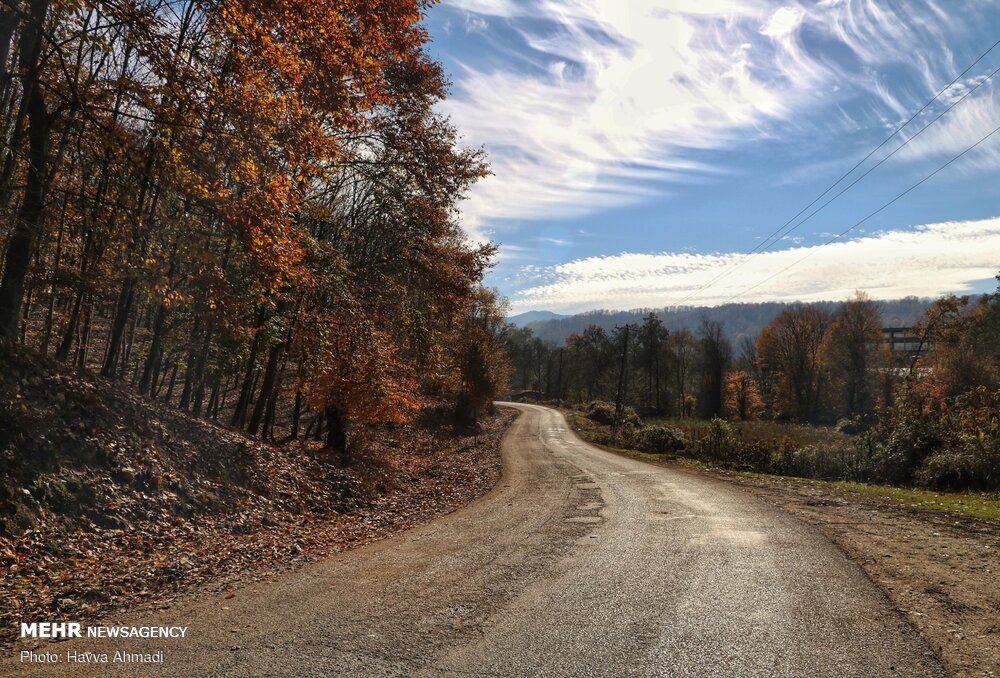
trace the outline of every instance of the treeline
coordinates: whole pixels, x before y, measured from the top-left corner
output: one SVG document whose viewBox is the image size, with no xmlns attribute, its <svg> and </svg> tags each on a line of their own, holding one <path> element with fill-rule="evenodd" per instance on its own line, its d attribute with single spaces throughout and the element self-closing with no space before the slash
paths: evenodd
<svg viewBox="0 0 1000 678">
<path fill-rule="evenodd" d="M 321 436 L 334 448 L 343 449 L 351 423 L 406 420 L 429 398 L 449 398 L 470 418 L 505 379 L 502 347 L 503 315 L 496 296 L 480 285 L 494 248 L 470 246 L 456 222 L 456 204 L 470 185 L 488 171 L 480 151 L 459 148 L 455 129 L 433 109 L 447 87 L 441 69 L 423 50 L 428 38 L 421 24 L 427 0 L 296 0 L 204 2 L 197 0 L 4 0 L 0 14 L 0 250 L 3 254 L 0 288 L 0 336 L 68 364 L 95 372 L 198 415 L 219 419 L 263 438 Z"/>
<path fill-rule="evenodd" d="M 611 403 L 609 423 L 625 428 L 637 422 L 633 409 L 643 416 L 681 419 L 780 420 L 816 424 L 837 424 L 841 430 L 856 435 L 854 460 L 836 473 L 856 479 L 908 484 L 919 481 L 936 487 L 958 489 L 995 489 L 1000 487 L 1000 293 L 978 297 L 945 297 L 931 304 L 901 350 L 891 351 L 884 337 L 879 305 L 861 293 L 830 311 L 812 306 L 791 307 L 777 316 L 759 334 L 730 341 L 720 323 L 706 318 L 697 332 L 670 329 L 652 312 L 639 324 L 626 324 L 607 334 L 599 325 L 569 336 L 562 347 L 535 338 L 530 329 L 510 328 L 508 338 L 512 360 L 512 389 L 538 392 L 537 396 L 574 404 Z M 765 450 L 756 470 L 796 468 L 795 460 L 770 458 Z"/>
<path fill-rule="evenodd" d="M 683 307 L 621 311 L 593 311 L 565 317 L 548 319 L 542 318 L 517 323 L 521 325 L 529 325 L 535 334 L 544 341 L 560 344 L 571 334 L 579 334 L 592 325 L 598 325 L 607 332 L 612 332 L 615 327 L 627 324 L 641 324 L 651 311 L 673 331 L 684 329 L 697 334 L 704 319 L 721 323 L 728 338 L 733 342 L 743 335 L 755 336 L 784 310 L 806 306 L 831 314 L 840 306 L 839 302 L 822 301 L 803 303 L 773 302 L 733 303 L 712 307 Z M 911 326 L 921 318 L 933 300 L 914 297 L 877 301 L 884 323 L 893 326 Z"/>
<path fill-rule="evenodd" d="M 890 359 L 882 338 L 882 322 L 877 304 L 861 295 L 830 310 L 812 305 L 794 306 L 780 313 L 757 336 L 741 335 L 734 343 L 721 322 L 705 317 L 697 331 L 668 328 L 655 312 L 646 315 L 641 324 L 624 324 L 609 333 L 596 324 L 568 337 L 561 348 L 534 337 L 531 329 L 510 330 L 510 337 L 515 387 L 542 391 L 555 398 L 576 403 L 603 400 L 630 406 L 644 413 L 679 418 L 699 417 L 774 418 L 813 422 L 830 421 L 868 411 L 885 392 L 882 384 L 892 378 Z"/>
</svg>

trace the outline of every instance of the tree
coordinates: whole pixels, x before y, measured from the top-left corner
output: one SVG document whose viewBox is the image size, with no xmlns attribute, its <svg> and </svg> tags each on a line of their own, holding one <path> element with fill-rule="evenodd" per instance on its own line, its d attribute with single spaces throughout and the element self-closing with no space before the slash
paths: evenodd
<svg viewBox="0 0 1000 678">
<path fill-rule="evenodd" d="M 701 415 L 707 419 L 723 416 L 724 410 L 725 376 L 732 360 L 732 348 L 720 322 L 710 320 L 706 318 L 702 323 L 699 333 L 699 339 L 702 377 L 701 382 Z"/>
<path fill-rule="evenodd" d="M 993 389 L 1000 385 L 1000 365 L 997 360 L 998 351 L 993 341 L 997 335 L 997 296 L 988 296 L 978 299 L 948 296 L 934 302 L 915 329 L 920 339 L 921 350 L 912 359 L 909 382 L 923 381 L 921 392 L 932 394 L 934 399 L 952 398 L 980 387 Z"/>
<path fill-rule="evenodd" d="M 121 3 L 25 0 L 0 7 L 0 240 L 6 247 L 0 294 L 0 334 L 77 365 L 201 416 L 222 417 L 252 434 L 271 439 L 274 429 L 325 438 L 336 449 L 345 449 L 349 430 L 372 423 L 406 421 L 427 396 L 460 395 L 462 333 L 496 248 L 470 244 L 458 224 L 458 205 L 469 186 L 488 172 L 481 150 L 462 148 L 454 127 L 438 110 L 445 93 L 445 74 L 425 53 L 424 0 L 226 2 L 131 0 Z M 541 384 L 547 347 L 536 343 L 532 357 L 532 384 Z"/>
<path fill-rule="evenodd" d="M 686 418 L 693 415 L 694 398 L 691 394 L 692 376 L 695 370 L 695 362 L 699 346 L 697 341 L 691 333 L 685 330 L 680 330 L 671 334 L 665 345 L 666 355 L 669 371 L 672 376 L 672 393 L 676 415 Z"/>
<path fill-rule="evenodd" d="M 886 364 L 881 318 L 876 304 L 865 293 L 858 291 L 855 296 L 841 305 L 834 314 L 827 334 L 824 352 L 826 365 L 836 392 L 834 405 L 838 416 L 852 416 L 867 412 L 874 407 L 878 380 L 882 369 Z"/>
<path fill-rule="evenodd" d="M 638 330 L 637 357 L 645 372 L 645 405 L 658 413 L 662 411 L 661 396 L 662 389 L 661 382 L 661 362 L 662 346 L 669 334 L 655 313 L 650 312 L 643 320 L 643 324 Z"/>
<path fill-rule="evenodd" d="M 778 405 L 794 418 L 803 421 L 813 421 L 818 412 L 822 381 L 822 347 L 830 319 L 829 314 L 811 307 L 800 307 L 784 311 L 763 330 L 757 342 L 758 359 L 765 370 L 773 370 L 779 375 L 777 393 Z"/>
<path fill-rule="evenodd" d="M 542 391 L 546 381 L 551 382 L 551 378 L 547 379 L 546 368 L 552 369 L 549 360 L 551 349 L 547 344 L 534 335 L 533 331 L 528 327 L 519 328 L 512 325 L 507 330 L 507 348 L 511 362 L 512 372 L 512 380 L 511 387 L 516 389 Z"/>
<path fill-rule="evenodd" d="M 474 426 L 477 422 L 479 413 L 505 388 L 510 372 L 507 350 L 507 334 L 509 327 L 506 323 L 506 308 L 495 291 L 481 288 L 471 301 L 463 318 L 460 334 L 456 338 L 459 343 L 457 355 L 461 387 L 457 412 L 461 421 Z"/>
<path fill-rule="evenodd" d="M 629 356 L 634 353 L 631 344 L 636 342 L 636 327 L 627 324 L 616 329 L 612 340 L 618 349 L 617 387 L 615 393 L 615 425 L 616 429 L 624 420 L 624 411 L 625 403 L 628 398 L 630 362 L 629 364 Z"/>
<path fill-rule="evenodd" d="M 736 370 L 728 375 L 726 379 L 726 408 L 743 421 L 754 417 L 757 411 L 762 407 L 763 403 L 758 390 L 756 381 L 750 373 L 744 370 Z"/>
<path fill-rule="evenodd" d="M 45 86 L 39 77 L 43 35 L 49 4 L 47 0 L 32 0 L 22 23 L 19 50 L 19 66 L 22 84 L 22 102 L 14 129 L 20 128 L 22 110 L 27 121 L 29 146 L 25 187 L 20 209 L 15 219 L 3 263 L 3 276 L 0 280 L 0 340 L 12 342 L 17 338 L 26 277 L 32 248 L 42 228 L 41 220 L 49 181 L 49 137 L 53 119 L 60 109 L 50 112 L 46 103 Z M 21 135 L 15 130 L 13 152 Z"/>
<path fill-rule="evenodd" d="M 573 364 L 572 379 L 578 399 L 592 400 L 599 397 L 612 397 L 611 373 L 615 360 L 615 349 L 606 332 L 600 326 L 589 326 L 582 334 L 569 335 L 565 343 Z"/>
</svg>

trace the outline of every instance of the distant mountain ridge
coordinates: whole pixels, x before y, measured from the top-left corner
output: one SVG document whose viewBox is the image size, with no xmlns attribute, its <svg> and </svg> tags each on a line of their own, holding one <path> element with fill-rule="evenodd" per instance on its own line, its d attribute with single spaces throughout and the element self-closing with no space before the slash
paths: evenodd
<svg viewBox="0 0 1000 678">
<path fill-rule="evenodd" d="M 545 321 L 565 319 L 572 316 L 560 314 L 545 310 L 530 311 L 514 315 L 507 318 L 508 322 L 518 327 L 524 327 L 531 324 Z"/>
<path fill-rule="evenodd" d="M 630 323 L 641 323 L 643 318 L 651 312 L 655 313 L 669 331 L 685 330 L 696 332 L 704 318 L 721 322 L 727 335 L 733 340 L 742 335 L 755 336 L 784 310 L 794 307 L 807 306 L 834 312 L 842 302 L 769 302 L 746 304 L 730 304 L 714 307 L 695 307 L 675 309 L 638 309 L 627 311 L 593 311 L 564 317 L 549 311 L 532 311 L 507 318 L 519 327 L 530 327 L 541 340 L 559 345 L 572 333 L 581 333 L 590 325 L 597 325 L 610 332 L 614 327 Z M 933 300 L 907 297 L 902 299 L 878 301 L 884 326 L 904 327 L 914 325 L 921 317 Z"/>
</svg>

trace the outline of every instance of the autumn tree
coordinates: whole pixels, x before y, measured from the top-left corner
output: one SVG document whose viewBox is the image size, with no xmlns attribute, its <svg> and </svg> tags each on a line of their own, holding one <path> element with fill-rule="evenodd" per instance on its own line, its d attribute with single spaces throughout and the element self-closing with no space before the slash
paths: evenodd
<svg viewBox="0 0 1000 678">
<path fill-rule="evenodd" d="M 32 248 L 42 228 L 42 215 L 50 179 L 49 160 L 50 134 L 54 119 L 61 109 L 50 110 L 46 85 L 42 73 L 43 38 L 49 7 L 49 0 L 30 0 L 27 13 L 23 16 L 18 40 L 17 71 L 21 86 L 21 101 L 8 140 L 8 151 L 0 187 L 6 204 L 6 191 L 12 169 L 24 136 L 28 138 L 25 180 L 21 205 L 14 219 L 13 228 L 7 240 L 0 289 L 0 340 L 12 342 L 17 338 L 26 278 Z M 5 21 L 13 23 L 14 17 L 8 16 Z"/>
<path fill-rule="evenodd" d="M 857 292 L 854 297 L 840 305 L 832 318 L 824 346 L 825 359 L 832 383 L 834 405 L 838 415 L 855 416 L 869 411 L 875 406 L 878 384 L 882 369 L 886 364 L 881 318 L 877 305 L 864 292 Z"/>
<path fill-rule="evenodd" d="M 353 426 L 407 420 L 428 395 L 458 394 L 459 336 L 496 248 L 470 244 L 460 228 L 457 205 L 470 185 L 488 172 L 480 150 L 462 148 L 454 127 L 437 109 L 446 91 L 442 69 L 425 53 L 424 0 L 226 2 L 143 0 L 104 2 L 25 0 L 0 9 L 0 131 L 7 152 L 0 159 L 0 238 L 5 254 L 0 294 L 0 334 L 197 415 L 221 419 L 265 439 L 276 431 L 324 438 L 333 448 L 344 449 Z"/>
<path fill-rule="evenodd" d="M 460 383 L 457 413 L 461 421 L 474 425 L 483 409 L 506 387 L 510 372 L 510 365 L 508 359 L 506 335 L 509 329 L 505 317 L 506 308 L 495 291 L 481 288 L 470 302 L 463 316 L 457 341 L 456 357 Z"/>
<path fill-rule="evenodd" d="M 763 404 L 757 385 L 756 379 L 748 372 L 744 370 L 737 370 L 730 373 L 726 378 L 726 407 L 729 412 L 735 415 L 741 420 L 746 420 L 754 417 Z"/>
<path fill-rule="evenodd" d="M 757 343 L 758 358 L 764 369 L 773 370 L 779 375 L 777 391 L 780 407 L 794 418 L 801 421 L 812 421 L 818 414 L 823 379 L 822 360 L 822 349 L 830 317 L 826 312 L 809 307 L 788 309 L 775 318 L 762 332 Z"/>
<path fill-rule="evenodd" d="M 1000 363 L 997 359 L 998 352 L 994 340 L 997 335 L 997 295 L 990 295 L 981 298 L 946 296 L 934 302 L 914 329 L 920 344 L 920 349 L 912 358 L 909 383 L 921 382 L 920 392 L 934 399 L 952 398 L 981 386 L 994 390 L 1000 383 Z"/>
</svg>

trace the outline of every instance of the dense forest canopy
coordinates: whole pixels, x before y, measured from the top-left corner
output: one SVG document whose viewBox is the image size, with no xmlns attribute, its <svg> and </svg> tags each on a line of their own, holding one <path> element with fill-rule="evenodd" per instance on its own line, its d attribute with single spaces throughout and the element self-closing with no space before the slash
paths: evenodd
<svg viewBox="0 0 1000 678">
<path fill-rule="evenodd" d="M 471 356 L 467 342 L 497 329 L 501 303 L 480 284 L 495 247 L 471 245 L 457 223 L 457 202 L 487 170 L 481 151 L 459 147 L 455 128 L 434 109 L 447 87 L 440 67 L 424 52 L 426 0 L 298 0 L 203 2 L 199 0 L 4 0 L 0 14 L 0 248 L 0 335 L 7 344 L 18 343 L 200 415 L 221 418 L 258 436 L 322 434 L 332 446 L 343 449 L 350 422 L 406 421 L 426 399 L 442 397 L 478 405 L 492 396 L 488 384 L 503 382 L 503 364 L 493 356 Z"/>
</svg>

